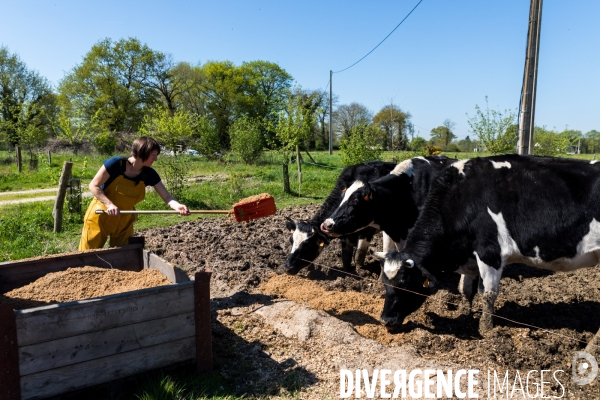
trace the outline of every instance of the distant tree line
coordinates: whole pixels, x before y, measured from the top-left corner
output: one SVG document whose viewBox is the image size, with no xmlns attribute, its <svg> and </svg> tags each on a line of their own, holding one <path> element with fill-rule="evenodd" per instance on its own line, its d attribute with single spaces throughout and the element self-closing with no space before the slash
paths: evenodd
<svg viewBox="0 0 600 400">
<path fill-rule="evenodd" d="M 509 152 L 516 147 L 515 113 L 476 108 L 476 113 L 469 121 L 474 140 L 467 138 L 456 141 L 455 124 L 448 119 L 432 130 L 430 140 L 415 136 L 410 113 L 392 104 L 383 107 L 375 114 L 359 103 L 339 105 L 335 95 L 332 103 L 337 107 L 332 114 L 329 108 L 329 94 L 322 90 L 307 90 L 295 83 L 292 76 L 276 63 L 260 60 L 235 65 L 229 61 L 209 61 L 198 65 L 175 61 L 170 55 L 151 49 L 134 37 L 115 41 L 107 38 L 96 43 L 77 65 L 67 72 L 56 88 L 5 47 L 0 47 L 0 143 L 7 147 L 20 146 L 32 152 L 53 140 L 75 151 L 93 146 L 100 153 L 111 154 L 124 148 L 139 134 L 152 135 L 173 151 L 179 145 L 191 147 L 210 157 L 224 150 L 234 151 L 246 162 L 254 162 L 264 148 L 277 150 L 287 159 L 291 159 L 294 150 L 323 150 L 329 147 L 329 119 L 332 118 L 334 145 L 349 154 L 348 162 L 376 157 L 383 150 L 471 151 L 478 149 L 496 153 Z M 600 149 L 600 133 L 592 131 L 585 134 L 571 130 L 560 132 L 535 127 L 536 151 L 541 154 L 572 151 L 594 152 Z"/>
</svg>

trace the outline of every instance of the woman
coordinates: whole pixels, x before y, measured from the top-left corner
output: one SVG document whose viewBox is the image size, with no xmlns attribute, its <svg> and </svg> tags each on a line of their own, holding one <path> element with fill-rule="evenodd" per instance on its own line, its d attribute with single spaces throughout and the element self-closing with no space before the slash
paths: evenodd
<svg viewBox="0 0 600 400">
<path fill-rule="evenodd" d="M 135 205 L 145 199 L 145 186 L 152 186 L 168 206 L 183 216 L 191 215 L 188 208 L 174 199 L 169 193 L 163 184 L 159 175 L 151 166 L 156 161 L 160 151 L 160 146 L 154 139 L 147 137 L 140 137 L 134 141 L 130 157 L 115 157 L 105 160 L 103 164 L 89 185 L 89 189 L 95 197 L 90 204 L 85 214 L 82 235 L 79 246 L 79 250 L 102 248 L 110 235 L 110 247 L 128 245 L 128 239 L 133 236 L 133 223 L 138 217 L 134 214 L 121 214 L 119 210 L 133 210 Z M 100 209 L 105 210 L 106 214 L 96 214 L 95 211 Z"/>
</svg>

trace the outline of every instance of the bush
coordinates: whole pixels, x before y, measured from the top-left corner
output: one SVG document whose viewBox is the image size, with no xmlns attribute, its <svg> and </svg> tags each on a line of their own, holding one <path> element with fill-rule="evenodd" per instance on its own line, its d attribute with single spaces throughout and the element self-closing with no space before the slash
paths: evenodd
<svg viewBox="0 0 600 400">
<path fill-rule="evenodd" d="M 349 131 L 348 138 L 340 141 L 340 148 L 342 155 L 342 162 L 347 166 L 380 159 L 383 150 L 378 143 L 378 137 L 379 133 L 377 127 L 361 124 L 354 127 Z"/>
<path fill-rule="evenodd" d="M 177 199 L 181 198 L 186 184 L 186 180 L 190 166 L 188 157 L 177 156 L 175 157 L 160 157 L 157 163 L 159 172 L 161 176 L 161 179 L 172 196 Z"/>
<path fill-rule="evenodd" d="M 263 141 L 260 122 L 254 119 L 246 117 L 243 117 L 234 122 L 229 131 L 231 143 L 231 150 L 236 155 L 246 164 L 253 164 L 260 158 L 263 153 Z"/>
<path fill-rule="evenodd" d="M 199 117 L 195 128 L 195 132 L 190 143 L 188 145 L 196 150 L 201 154 L 209 158 L 218 158 L 217 154 L 221 151 L 219 137 L 216 127 L 203 117 Z"/>
<path fill-rule="evenodd" d="M 99 153 L 103 155 L 110 155 L 114 154 L 116 145 L 118 141 L 117 135 L 114 133 L 108 132 L 104 132 L 97 135 L 93 142 L 94 146 Z"/>
</svg>

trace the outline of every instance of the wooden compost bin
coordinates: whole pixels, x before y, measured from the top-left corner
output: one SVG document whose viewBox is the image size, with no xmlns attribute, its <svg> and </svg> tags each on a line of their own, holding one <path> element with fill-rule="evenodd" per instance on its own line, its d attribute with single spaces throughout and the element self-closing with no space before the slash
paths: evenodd
<svg viewBox="0 0 600 400">
<path fill-rule="evenodd" d="M 132 244 L 124 247 L 67 254 L 0 263 L 0 295 L 30 283 L 50 272 L 63 271 L 70 267 L 91 266 L 114 268 L 131 271 L 140 271 L 145 268 L 158 270 L 173 284 L 78 301 L 18 310 L 6 305 L 0 307 L 0 399 L 40 399 L 55 396 L 155 369 L 195 359 L 199 371 L 212 372 L 209 272 L 198 272 L 191 281 L 184 272 L 144 249 L 142 244 Z"/>
</svg>

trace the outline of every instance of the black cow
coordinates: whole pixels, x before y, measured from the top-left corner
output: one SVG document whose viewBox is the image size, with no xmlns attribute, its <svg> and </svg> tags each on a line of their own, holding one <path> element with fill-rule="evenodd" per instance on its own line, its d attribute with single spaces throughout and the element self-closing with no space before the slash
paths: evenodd
<svg viewBox="0 0 600 400">
<path fill-rule="evenodd" d="M 447 168 L 434 182 L 425 206 L 402 251 L 391 250 L 386 256 L 382 278 L 386 286 L 385 305 L 380 319 L 387 326 L 399 326 L 406 316 L 423 303 L 424 298 L 395 288 L 406 289 L 423 292 L 424 287 L 441 278 L 443 270 L 454 271 L 471 259 L 475 261 L 483 287 L 484 308 L 479 327 L 481 334 L 492 328 L 492 314 L 503 270 L 508 264 L 519 263 L 554 271 L 568 271 L 598 265 L 600 256 L 600 163 L 566 159 L 506 155 L 460 161 Z"/>
<path fill-rule="evenodd" d="M 346 167 L 342 172 L 336 182 L 334 189 L 314 216 L 308 221 L 295 221 L 288 218 L 286 226 L 291 233 L 290 240 L 292 247 L 285 265 L 285 271 L 289 274 L 296 274 L 303 268 L 311 264 L 329 243 L 330 237 L 320 230 L 320 225 L 333 211 L 339 205 L 347 187 L 358 179 L 363 179 L 367 181 L 374 180 L 388 174 L 396 167 L 395 163 L 376 161 Z M 374 228 L 369 228 L 341 237 L 342 261 L 344 269 L 350 270 L 354 251 L 357 246 L 355 263 L 358 267 L 362 267 L 371 239 L 378 230 Z"/>
</svg>

